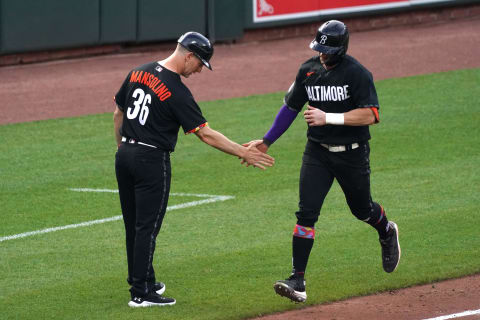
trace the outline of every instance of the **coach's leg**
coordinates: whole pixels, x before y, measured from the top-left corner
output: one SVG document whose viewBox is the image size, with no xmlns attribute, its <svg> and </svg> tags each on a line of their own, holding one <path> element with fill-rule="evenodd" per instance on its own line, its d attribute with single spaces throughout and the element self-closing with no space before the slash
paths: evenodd
<svg viewBox="0 0 480 320">
<path fill-rule="evenodd" d="M 135 237 L 136 233 L 135 229 L 136 219 L 135 191 L 134 182 L 134 178 L 130 172 L 133 165 L 133 156 L 131 147 L 122 145 L 116 153 L 115 167 L 121 207 L 125 230 L 126 240 L 126 247 L 128 271 L 127 281 L 131 286 L 132 282 L 131 278 L 133 271 Z"/>
<path fill-rule="evenodd" d="M 155 280 L 155 276 L 153 268 L 153 260 L 156 244 L 156 238 L 160 230 L 167 206 L 170 187 L 171 172 L 170 171 L 170 161 L 168 152 L 162 152 L 154 150 L 145 150 L 145 154 L 140 155 L 136 160 L 137 168 L 136 200 L 137 212 L 134 268 L 133 283 L 131 290 L 132 294 L 136 296 L 144 296 L 152 293 Z"/>
</svg>

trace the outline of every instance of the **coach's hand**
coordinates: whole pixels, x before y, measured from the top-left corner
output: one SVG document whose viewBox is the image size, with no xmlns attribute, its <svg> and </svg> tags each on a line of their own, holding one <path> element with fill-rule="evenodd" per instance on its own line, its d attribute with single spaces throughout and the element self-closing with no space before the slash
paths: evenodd
<svg viewBox="0 0 480 320">
<path fill-rule="evenodd" d="M 326 119 L 325 112 L 319 109 L 315 108 L 311 106 L 308 106 L 308 109 L 304 112 L 304 116 L 305 120 L 309 126 L 322 126 L 326 124 Z"/>
<path fill-rule="evenodd" d="M 248 149 L 243 156 L 241 164 L 246 164 L 246 166 L 252 165 L 261 169 L 265 171 L 265 166 L 272 167 L 275 161 L 274 158 L 265 153 L 268 147 L 261 147 L 261 145 L 264 145 L 262 140 L 255 140 L 242 145 Z M 261 151 L 265 149 L 265 152 Z"/>
</svg>

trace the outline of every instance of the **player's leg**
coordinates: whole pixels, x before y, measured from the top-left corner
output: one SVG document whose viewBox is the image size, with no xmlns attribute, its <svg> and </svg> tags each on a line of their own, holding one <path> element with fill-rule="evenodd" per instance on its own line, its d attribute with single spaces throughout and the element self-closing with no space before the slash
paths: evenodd
<svg viewBox="0 0 480 320">
<path fill-rule="evenodd" d="M 135 235 L 136 214 L 134 176 L 130 173 L 133 166 L 134 148 L 127 145 L 121 145 L 116 155 L 115 166 L 120 201 L 125 229 L 128 272 L 127 281 L 131 286 L 132 282 L 131 278 L 133 270 Z"/>
<path fill-rule="evenodd" d="M 135 159 L 137 184 L 135 188 L 137 217 L 136 224 L 135 255 L 134 263 L 133 280 L 131 291 L 132 295 L 132 299 L 128 305 L 132 307 L 139 307 L 155 305 L 161 306 L 176 304 L 174 299 L 162 297 L 156 294 L 157 289 L 155 286 L 155 273 L 153 267 L 153 260 L 156 244 L 156 238 L 161 227 L 167 206 L 170 187 L 171 172 L 170 165 L 169 153 L 157 150 L 139 146 L 140 151 Z"/>
<path fill-rule="evenodd" d="M 372 201 L 370 183 L 369 146 L 368 143 L 354 150 L 338 153 L 336 157 L 335 165 L 333 169 L 336 177 L 345 195 L 347 203 L 352 213 L 358 219 L 367 223 L 377 230 L 382 248 L 382 260 L 385 272 L 393 272 L 397 266 L 400 258 L 400 247 L 398 241 L 398 226 L 393 222 L 389 222 L 384 209 L 381 205 L 376 202 Z"/>
<path fill-rule="evenodd" d="M 306 147 L 302 162 L 302 167 L 300 172 L 299 195 L 300 193 L 299 211 L 296 212 L 297 222 L 294 228 L 292 239 L 292 259 L 293 269 L 290 277 L 285 280 L 278 281 L 274 284 L 274 288 L 277 293 L 290 299 L 296 302 L 304 302 L 306 298 L 305 282 L 304 277 L 310 254 L 314 242 L 315 234 L 314 226 L 318 218 L 324 200 L 333 182 L 333 176 L 325 165 L 323 160 L 322 150 L 319 150 L 314 144 L 309 142 Z"/>
</svg>

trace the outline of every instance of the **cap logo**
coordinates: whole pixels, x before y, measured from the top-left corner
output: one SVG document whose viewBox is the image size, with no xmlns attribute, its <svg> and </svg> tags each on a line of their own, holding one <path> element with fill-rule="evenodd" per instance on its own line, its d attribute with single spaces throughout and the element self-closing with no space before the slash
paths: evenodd
<svg viewBox="0 0 480 320">
<path fill-rule="evenodd" d="M 328 37 L 326 35 L 322 35 L 320 39 L 319 43 L 323 45 L 326 43 Z"/>
</svg>

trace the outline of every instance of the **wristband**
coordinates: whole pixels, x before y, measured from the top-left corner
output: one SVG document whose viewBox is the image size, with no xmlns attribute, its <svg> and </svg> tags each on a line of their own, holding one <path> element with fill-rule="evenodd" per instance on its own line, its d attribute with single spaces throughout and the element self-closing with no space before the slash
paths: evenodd
<svg viewBox="0 0 480 320">
<path fill-rule="evenodd" d="M 270 147 L 272 143 L 272 142 L 268 140 L 268 139 L 264 137 L 263 139 L 263 143 L 268 147 Z"/>
<path fill-rule="evenodd" d="M 326 124 L 337 125 L 344 125 L 344 113 L 327 113 L 325 114 Z"/>
</svg>

